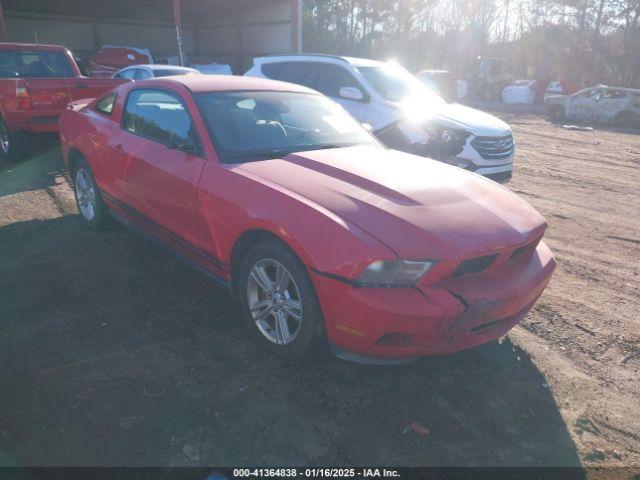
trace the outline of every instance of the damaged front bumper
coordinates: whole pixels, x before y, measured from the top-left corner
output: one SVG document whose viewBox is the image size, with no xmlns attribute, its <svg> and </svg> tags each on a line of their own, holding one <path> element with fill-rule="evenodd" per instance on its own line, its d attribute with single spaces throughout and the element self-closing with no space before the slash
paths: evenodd
<svg viewBox="0 0 640 480">
<path fill-rule="evenodd" d="M 462 129 L 454 129 L 436 125 L 423 125 L 400 121 L 373 132 L 387 147 L 440 161 L 487 177 L 500 183 L 506 183 L 511 179 L 515 154 L 515 143 L 511 133 L 501 136 L 490 136 L 486 137 L 474 135 Z"/>
<path fill-rule="evenodd" d="M 312 272 L 312 277 L 323 311 L 328 339 L 335 353 L 342 358 L 367 363 L 385 363 L 431 355 L 445 354 L 473 347 L 503 336 L 525 317 L 548 283 L 556 265 L 553 255 L 544 243 L 540 242 L 534 251 L 489 271 L 464 275 L 441 280 L 435 286 L 397 289 L 373 288 L 359 288 Z"/>
</svg>

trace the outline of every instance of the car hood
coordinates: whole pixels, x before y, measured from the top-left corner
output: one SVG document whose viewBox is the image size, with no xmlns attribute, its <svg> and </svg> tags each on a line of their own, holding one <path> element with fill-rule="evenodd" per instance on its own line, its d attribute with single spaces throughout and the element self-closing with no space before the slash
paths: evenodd
<svg viewBox="0 0 640 480">
<path fill-rule="evenodd" d="M 246 163 L 233 167 L 237 172 L 254 178 L 258 177 L 291 191 L 330 211 L 367 232 L 389 248 L 399 257 L 418 259 L 451 259 L 475 254 L 482 255 L 511 246 L 523 244 L 541 235 L 546 227 L 545 220 L 531 206 L 507 189 L 478 175 L 426 158 L 387 149 L 367 146 L 295 153 L 284 158 Z"/>
<path fill-rule="evenodd" d="M 513 134 L 511 129 L 506 122 L 488 113 L 456 103 L 445 103 L 434 107 L 432 104 L 425 104 L 424 108 L 417 109 L 415 104 L 411 105 L 411 109 L 421 110 L 429 113 L 429 117 L 446 127 L 466 130 L 476 136 L 489 136 L 500 137 Z M 396 108 L 402 109 L 401 104 L 395 104 Z"/>
</svg>

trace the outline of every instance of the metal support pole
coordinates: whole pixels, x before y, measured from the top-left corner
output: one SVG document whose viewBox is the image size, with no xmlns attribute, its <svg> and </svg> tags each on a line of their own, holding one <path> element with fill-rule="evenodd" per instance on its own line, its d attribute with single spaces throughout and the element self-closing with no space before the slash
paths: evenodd
<svg viewBox="0 0 640 480">
<path fill-rule="evenodd" d="M 183 46 L 183 42 L 181 32 L 181 7 L 180 0 L 173 0 L 173 6 L 174 22 L 176 33 L 176 40 L 177 44 L 179 61 L 181 66 L 184 66 Z"/>
<path fill-rule="evenodd" d="M 3 42 L 8 42 L 9 40 L 5 22 L 2 5 L 0 2 L 0 41 Z"/>
</svg>

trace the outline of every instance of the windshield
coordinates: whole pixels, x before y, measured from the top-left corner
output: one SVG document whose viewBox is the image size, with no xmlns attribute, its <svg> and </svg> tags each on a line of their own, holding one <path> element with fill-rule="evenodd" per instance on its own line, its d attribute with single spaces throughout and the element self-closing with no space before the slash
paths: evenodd
<svg viewBox="0 0 640 480">
<path fill-rule="evenodd" d="M 385 100 L 395 102 L 402 102 L 413 98 L 420 97 L 420 102 L 427 102 L 432 105 L 446 103 L 446 100 L 433 90 L 428 87 L 399 65 L 388 64 L 378 67 L 358 67 L 358 71 L 364 76 L 371 85 Z"/>
<path fill-rule="evenodd" d="M 194 96 L 204 118 L 222 161 L 226 163 L 235 163 L 272 158 L 279 158 L 294 152 L 330 148 L 337 148 L 364 144 L 381 146 L 373 136 L 337 104 L 325 97 L 319 95 L 284 92 L 251 91 L 197 94 Z"/>
<path fill-rule="evenodd" d="M 66 53 L 59 51 L 11 51 L 5 50 L 0 52 L 0 77 L 5 78 L 66 78 L 75 76 L 75 72 L 71 65 L 69 57 Z"/>
</svg>

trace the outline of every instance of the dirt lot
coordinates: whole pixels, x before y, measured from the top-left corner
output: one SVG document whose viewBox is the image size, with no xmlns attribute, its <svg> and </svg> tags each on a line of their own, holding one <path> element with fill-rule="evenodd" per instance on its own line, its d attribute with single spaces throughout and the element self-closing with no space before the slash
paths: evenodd
<svg viewBox="0 0 640 480">
<path fill-rule="evenodd" d="M 58 154 L 53 151 L 23 162 L 0 175 L 0 464 L 31 465 L 357 464 L 428 465 L 640 465 L 640 135 L 609 130 L 571 132 L 535 116 L 509 117 L 518 141 L 517 171 L 510 187 L 539 209 L 551 223 L 547 238 L 560 263 L 555 278 L 532 312 L 504 341 L 451 356 L 430 358 L 402 367 L 377 367 L 348 364 L 328 357 L 309 363 L 289 363 L 266 355 L 251 342 L 238 321 L 239 315 L 231 300 L 206 279 L 151 244 L 120 227 L 100 234 L 81 228 Z M 432 431 L 424 437 L 402 431 L 415 420 Z"/>
</svg>

